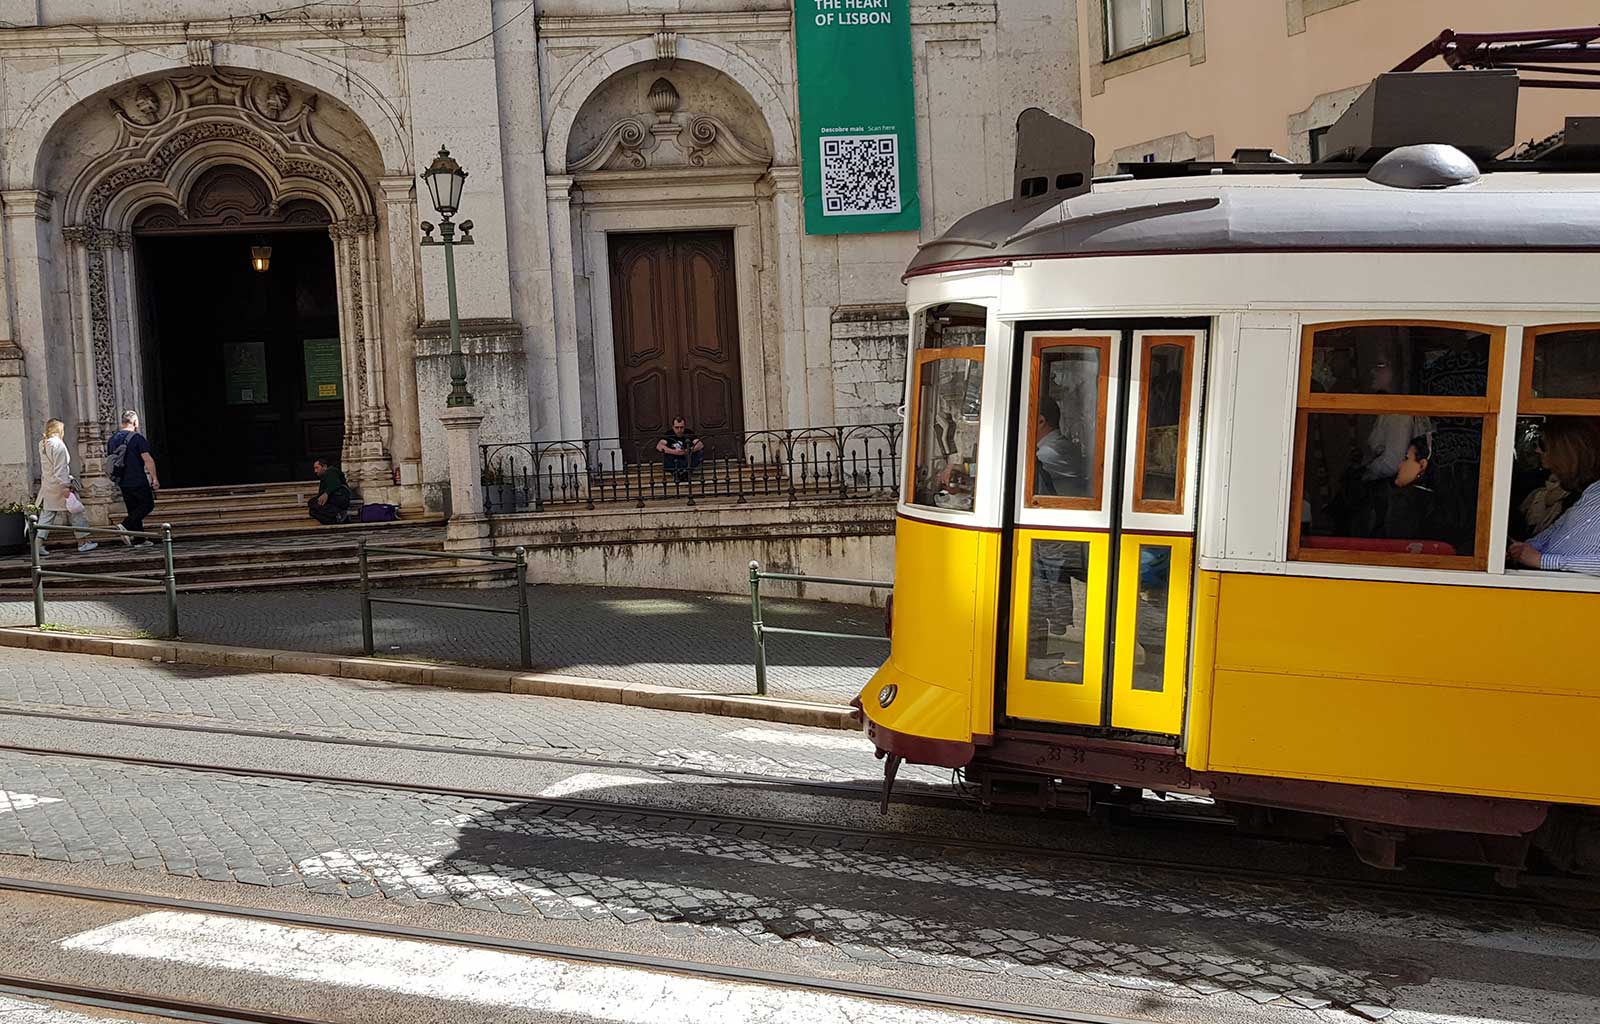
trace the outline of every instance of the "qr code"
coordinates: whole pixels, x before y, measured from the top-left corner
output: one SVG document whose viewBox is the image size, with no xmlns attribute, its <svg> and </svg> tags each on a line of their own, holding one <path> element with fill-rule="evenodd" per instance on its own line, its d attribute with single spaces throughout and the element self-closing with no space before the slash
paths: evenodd
<svg viewBox="0 0 1600 1024">
<path fill-rule="evenodd" d="M 821 139 L 822 201 L 823 215 L 898 214 L 902 210 L 899 183 L 898 136 L 893 134 L 826 136 Z"/>
</svg>

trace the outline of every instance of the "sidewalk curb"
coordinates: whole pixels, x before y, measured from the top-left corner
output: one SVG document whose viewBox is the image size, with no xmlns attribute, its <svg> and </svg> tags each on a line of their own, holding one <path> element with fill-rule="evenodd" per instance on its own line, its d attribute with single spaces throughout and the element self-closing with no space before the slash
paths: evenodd
<svg viewBox="0 0 1600 1024">
<path fill-rule="evenodd" d="M 273 673 L 288 673 L 603 702 L 658 710 L 687 712 L 848 731 L 861 729 L 858 713 L 850 707 L 554 674 L 350 656 L 149 639 L 137 639 L 47 631 L 24 627 L 0 627 L 0 648 L 19 648 L 56 653 L 82 654 Z"/>
</svg>

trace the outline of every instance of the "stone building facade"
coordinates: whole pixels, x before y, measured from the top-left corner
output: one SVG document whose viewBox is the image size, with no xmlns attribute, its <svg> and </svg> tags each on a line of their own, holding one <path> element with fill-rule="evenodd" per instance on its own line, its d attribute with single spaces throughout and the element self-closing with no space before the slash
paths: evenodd
<svg viewBox="0 0 1600 1024">
<path fill-rule="evenodd" d="M 335 450 L 367 497 L 439 509 L 449 502 L 441 413 L 449 383 L 446 283 L 440 249 L 422 246 L 421 221 L 437 219 L 417 176 L 443 144 L 469 172 L 460 218 L 472 220 L 475 245 L 455 251 L 464 351 L 487 442 L 629 435 L 687 407 L 710 427 L 757 429 L 891 420 L 900 401 L 905 337 L 900 273 L 921 239 L 913 234 L 809 236 L 803 226 L 792 13 L 786 0 L 444 0 L 403 4 L 284 4 L 259 0 L 0 0 L 0 207 L 3 211 L 4 274 L 0 276 L 0 499 L 27 494 L 38 477 L 36 442 L 46 417 L 63 418 L 93 504 L 110 503 L 99 459 L 122 408 L 141 408 L 168 487 L 302 476 L 312 456 Z M 1078 118 L 1076 14 L 1072 0 L 911 0 L 923 238 L 1008 192 L 1016 112 L 1033 104 Z M 250 250 L 272 246 L 268 270 L 249 267 Z"/>
</svg>

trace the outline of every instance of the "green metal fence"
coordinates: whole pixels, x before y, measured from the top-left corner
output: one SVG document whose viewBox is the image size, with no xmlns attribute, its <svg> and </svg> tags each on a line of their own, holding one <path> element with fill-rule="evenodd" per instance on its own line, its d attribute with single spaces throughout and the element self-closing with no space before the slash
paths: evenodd
<svg viewBox="0 0 1600 1024">
<path fill-rule="evenodd" d="M 765 635 L 770 633 L 840 639 L 888 642 L 888 637 L 865 634 L 859 634 L 769 626 L 764 623 L 761 603 L 760 586 L 762 580 L 772 580 L 838 586 L 848 586 L 875 589 L 892 589 L 894 584 L 886 582 L 763 571 L 758 560 L 749 562 L 749 578 L 751 598 L 753 636 L 755 644 L 755 666 L 757 695 L 767 696 L 766 651 Z"/>
<path fill-rule="evenodd" d="M 357 543 L 360 574 L 360 602 L 364 655 L 371 657 L 375 651 L 372 604 L 404 605 L 496 614 L 509 614 L 518 616 L 520 665 L 524 669 L 532 669 L 530 614 L 527 590 L 527 561 L 525 547 L 517 546 L 513 556 L 470 554 L 451 551 L 449 558 L 510 566 L 514 573 L 517 592 L 517 606 L 514 610 L 469 603 L 394 597 L 372 597 L 368 564 L 368 552 L 374 553 L 436 558 L 441 554 L 436 550 L 375 546 L 362 539 Z"/>
<path fill-rule="evenodd" d="M 38 516 L 31 513 L 28 517 L 30 544 L 30 562 L 36 628 L 43 628 L 46 624 L 45 597 L 45 579 L 57 579 L 115 583 L 138 587 L 164 587 L 166 602 L 166 631 L 163 638 L 176 638 L 179 634 L 178 606 L 172 542 L 172 527 L 162 523 L 159 533 L 150 531 L 128 531 L 116 528 L 49 525 L 44 530 L 111 538 L 120 541 L 143 540 L 161 543 L 164 558 L 162 577 L 93 573 L 44 568 L 41 562 Z"/>
</svg>

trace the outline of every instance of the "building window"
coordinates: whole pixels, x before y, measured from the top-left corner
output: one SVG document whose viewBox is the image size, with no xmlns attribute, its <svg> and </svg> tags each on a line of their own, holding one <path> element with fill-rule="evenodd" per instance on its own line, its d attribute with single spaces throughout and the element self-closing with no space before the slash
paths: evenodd
<svg viewBox="0 0 1600 1024">
<path fill-rule="evenodd" d="M 1305 329 L 1298 408 L 1289 557 L 1298 560 L 1481 570 L 1487 566 L 1494 441 L 1504 340 L 1502 328 L 1430 322 L 1402 321 L 1315 325 Z"/>
<path fill-rule="evenodd" d="M 1106 54 L 1108 59 L 1153 45 L 1163 41 L 1183 36 L 1187 33 L 1186 6 L 1185 0 L 1105 0 Z"/>
<path fill-rule="evenodd" d="M 917 346 L 913 362 L 910 419 L 912 429 L 911 448 L 913 455 L 908 471 L 908 500 L 912 504 L 956 512 L 973 511 L 978 478 L 978 450 L 987 312 L 983 307 L 960 303 L 950 303 L 930 308 L 919 315 Z"/>
<path fill-rule="evenodd" d="M 1510 535 L 1518 542 L 1545 535 L 1533 545 L 1539 568 L 1600 575 L 1600 541 L 1584 531 L 1582 514 L 1556 530 L 1552 529 L 1600 477 L 1600 324 L 1562 324 L 1526 329 L 1519 389 L 1516 449 L 1511 491 Z M 1521 560 L 1513 548 L 1511 566 L 1532 569 L 1534 562 Z"/>
</svg>

